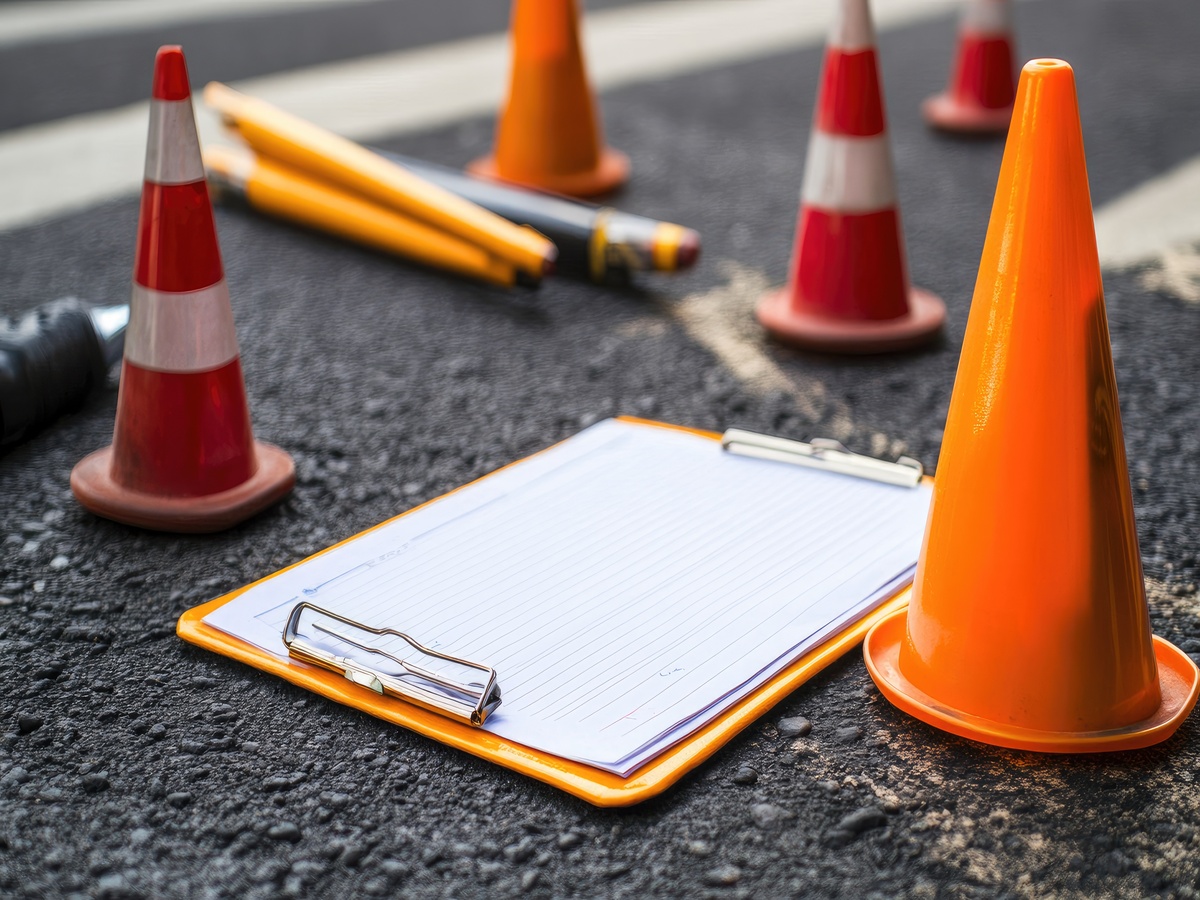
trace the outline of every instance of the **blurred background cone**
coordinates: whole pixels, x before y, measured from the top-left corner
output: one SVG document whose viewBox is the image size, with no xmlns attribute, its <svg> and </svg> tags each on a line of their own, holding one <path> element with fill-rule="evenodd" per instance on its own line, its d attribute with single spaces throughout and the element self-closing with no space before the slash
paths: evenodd
<svg viewBox="0 0 1200 900">
<path fill-rule="evenodd" d="M 879 80 L 874 30 L 867 0 L 841 0 L 827 47 L 815 118 L 808 148 L 797 229 L 788 286 L 765 296 L 756 310 L 760 322 L 776 338 L 808 349 L 850 353 L 869 353 L 908 349 L 936 338 L 946 317 L 944 303 L 932 294 L 909 285 L 882 94 Z"/>
<path fill-rule="evenodd" d="M 933 126 L 950 131 L 974 133 L 1003 132 L 1007 130 L 1012 114 L 1016 80 L 1011 0 L 967 0 L 960 22 L 956 55 L 949 83 L 944 92 L 926 100 L 921 108 L 925 118 Z"/>
<path fill-rule="evenodd" d="M 1169 737 L 1193 708 L 1200 683 L 1196 666 L 1186 655 L 1150 630 L 1101 281 L 1073 72 L 1060 60 L 1034 60 L 1022 73 L 942 446 L 932 506 L 909 607 L 879 622 L 868 635 L 863 649 L 871 676 L 890 702 L 930 724 L 967 738 L 1008 747 L 1060 753 L 1141 748 Z"/>
<path fill-rule="evenodd" d="M 187 532 L 215 531 L 231 526 L 283 497 L 295 483 L 292 459 L 280 449 L 253 439 L 232 315 L 198 143 L 185 60 L 180 47 L 161 47 L 156 58 L 144 183 L 139 220 L 130 320 L 126 337 L 113 444 L 83 459 L 72 472 L 71 486 L 80 503 L 97 515 L 152 529 Z"/>
<path fill-rule="evenodd" d="M 470 165 L 468 170 L 480 175 L 573 196 L 587 197 L 607 193 L 627 181 L 630 163 L 626 156 L 605 146 L 579 38 L 579 16 L 576 0 L 514 0 L 511 25 L 512 65 L 508 99 L 500 115 L 493 154 Z"/>
</svg>

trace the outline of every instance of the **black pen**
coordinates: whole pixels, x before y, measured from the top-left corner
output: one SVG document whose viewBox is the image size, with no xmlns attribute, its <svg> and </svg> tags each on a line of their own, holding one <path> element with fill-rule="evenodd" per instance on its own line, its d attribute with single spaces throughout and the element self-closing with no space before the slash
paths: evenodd
<svg viewBox="0 0 1200 900">
<path fill-rule="evenodd" d="M 626 281 L 631 273 L 642 271 L 670 272 L 690 268 L 697 260 L 700 250 L 700 235 L 692 229 L 559 196 L 481 179 L 460 171 L 393 153 L 376 151 L 423 178 L 517 224 L 529 225 L 554 242 L 559 250 L 555 272 L 601 283 Z"/>
</svg>

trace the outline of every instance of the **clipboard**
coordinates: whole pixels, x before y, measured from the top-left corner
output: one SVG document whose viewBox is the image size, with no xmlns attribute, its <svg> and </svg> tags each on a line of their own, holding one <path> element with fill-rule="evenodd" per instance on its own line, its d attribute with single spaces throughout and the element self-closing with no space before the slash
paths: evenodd
<svg viewBox="0 0 1200 900">
<path fill-rule="evenodd" d="M 178 621 L 177 633 L 183 640 L 260 669 L 327 698 L 536 779 L 600 807 L 631 806 L 659 794 L 690 773 L 797 688 L 859 644 L 877 621 L 908 605 L 910 586 L 901 590 L 860 619 L 816 647 L 712 721 L 625 777 L 535 750 L 412 703 L 366 689 L 347 676 L 307 662 L 274 656 L 204 623 L 204 617 L 254 587 L 304 563 L 304 559 L 276 573 L 185 612 Z M 855 455 L 831 442 L 807 444 L 771 438 L 749 441 L 750 447 L 733 448 L 730 444 L 759 437 L 742 432 L 726 432 L 726 449 L 762 456 L 761 450 L 803 465 L 812 465 L 812 456 L 827 455 L 843 465 L 869 467 L 879 461 Z M 720 442 L 723 435 L 643 419 L 622 416 L 621 421 L 693 434 Z M 313 555 L 319 556 L 442 499 L 435 498 Z M 915 461 L 905 460 L 893 465 L 910 469 L 905 480 L 926 481 Z"/>
</svg>

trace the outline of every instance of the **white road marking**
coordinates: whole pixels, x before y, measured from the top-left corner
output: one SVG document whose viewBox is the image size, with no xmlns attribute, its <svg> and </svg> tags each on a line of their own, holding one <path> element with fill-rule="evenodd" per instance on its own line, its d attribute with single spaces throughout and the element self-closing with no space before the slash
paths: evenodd
<svg viewBox="0 0 1200 900">
<path fill-rule="evenodd" d="M 1200 304 L 1200 235 L 1195 245 L 1187 248 L 1170 248 L 1159 257 L 1156 264 L 1141 274 L 1140 281 L 1143 287 L 1149 290 L 1166 292 L 1190 303 Z"/>
<path fill-rule="evenodd" d="M 217 19 L 227 19 L 272 12 L 293 12 L 298 7 L 340 6 L 350 3 L 363 3 L 371 0 L 169 0 L 104 0 L 39 0 L 0 5 L 0 47 L 19 45 L 54 39 L 68 38 L 154 27 L 172 26 L 189 22 Z"/>
<path fill-rule="evenodd" d="M 434 127 L 498 109 L 508 70 L 507 35 L 495 34 L 240 82 L 236 87 L 356 140 L 369 140 Z M 832 0 L 666 0 L 599 11 L 586 17 L 585 40 L 593 83 L 601 90 L 737 62 L 822 41 L 836 5 Z M 148 102 L 84 115 L 0 134 L 0 229 L 18 227 L 138 191 L 144 156 Z M 958 0 L 878 0 L 874 10 L 879 31 L 952 11 Z M 201 138 L 212 139 L 215 125 L 207 115 L 200 115 Z"/>
<path fill-rule="evenodd" d="M 1180 165 L 1143 183 L 1097 210 L 1095 220 L 1098 244 L 1102 266 L 1109 268 L 1123 268 L 1164 259 L 1200 242 L 1200 156 L 1196 156 Z"/>
<path fill-rule="evenodd" d="M 853 428 L 847 404 L 831 395 L 822 382 L 810 376 L 792 377 L 775 362 L 767 348 L 765 333 L 754 317 L 753 310 L 759 299 L 772 286 L 765 274 L 731 260 L 721 260 L 718 266 L 726 283 L 715 288 L 687 296 L 671 306 L 671 312 L 692 338 L 705 347 L 747 388 L 761 395 L 777 391 L 785 393 L 795 401 L 797 411 L 813 422 L 824 420 L 821 436 L 843 440 L 851 435 Z"/>
</svg>

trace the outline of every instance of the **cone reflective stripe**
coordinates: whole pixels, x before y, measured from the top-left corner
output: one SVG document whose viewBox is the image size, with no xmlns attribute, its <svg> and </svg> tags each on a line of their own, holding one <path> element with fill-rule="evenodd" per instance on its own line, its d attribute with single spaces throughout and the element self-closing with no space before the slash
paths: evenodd
<svg viewBox="0 0 1200 900">
<path fill-rule="evenodd" d="M 217 531 L 251 515 L 289 491 L 295 476 L 288 454 L 253 438 L 229 297 L 204 176 L 183 55 L 177 46 L 160 49 L 156 64 L 130 312 L 113 444 L 79 462 L 72 474 L 72 488 L 82 504 L 100 515 L 149 528 L 182 531 Z"/>
<path fill-rule="evenodd" d="M 1151 635 L 1103 296 L 1073 72 L 1059 60 L 1034 60 L 1022 73 L 942 446 L 932 505 L 909 608 L 879 622 L 868 635 L 863 650 L 872 677 L 889 701 L 930 724 L 973 739 L 1009 747 L 1057 752 L 1133 749 L 1161 741 L 1174 732 L 1196 703 L 1200 680 L 1196 665 L 1176 647 Z"/>
<path fill-rule="evenodd" d="M 1004 132 L 1009 127 L 1015 91 L 1015 71 L 1010 0 L 967 0 L 960 23 L 957 49 L 949 84 L 944 92 L 925 101 L 921 110 L 929 123 L 945 130 L 967 132 Z"/>
<path fill-rule="evenodd" d="M 237 360 L 238 353 L 228 289 L 223 279 L 210 287 L 191 292 L 175 293 L 151 290 L 135 283 L 132 291 L 131 310 L 133 314 L 127 332 L 124 362 L 149 370 L 157 370 L 161 373 L 190 373 L 215 370 Z M 190 340 L 179 341 L 177 335 L 190 335 Z"/>
<path fill-rule="evenodd" d="M 829 40 L 802 185 L 800 210 L 788 287 L 768 294 L 758 306 L 758 319 L 776 338 L 811 349 L 857 353 L 903 349 L 924 343 L 937 335 L 945 318 L 944 304 L 930 293 L 909 286 L 870 12 L 866 0 L 842 0 Z"/>
<path fill-rule="evenodd" d="M 493 154 L 468 166 L 476 174 L 574 196 L 592 196 L 609 192 L 628 180 L 629 158 L 605 146 L 594 97 L 588 79 L 580 41 L 577 0 L 514 0 L 512 10 L 512 65 L 508 97 L 500 115 Z"/>
</svg>

